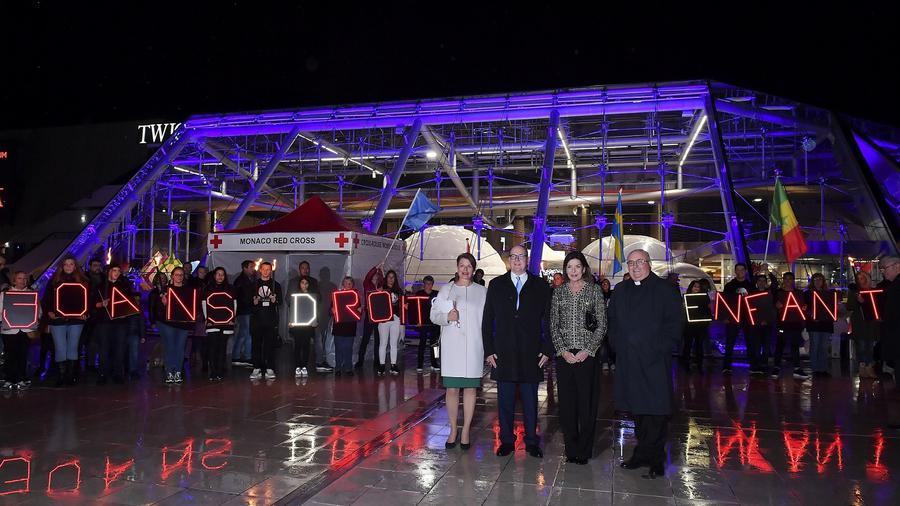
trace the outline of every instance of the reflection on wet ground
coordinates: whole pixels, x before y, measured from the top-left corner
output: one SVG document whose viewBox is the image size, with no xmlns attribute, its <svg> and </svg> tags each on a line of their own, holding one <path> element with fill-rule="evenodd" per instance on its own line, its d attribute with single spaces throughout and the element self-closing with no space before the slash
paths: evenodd
<svg viewBox="0 0 900 506">
<path fill-rule="evenodd" d="M 399 377 L 374 378 L 370 367 L 355 376 L 314 375 L 303 381 L 285 378 L 254 384 L 245 379 L 249 371 L 237 368 L 230 379 L 216 385 L 196 378 L 179 387 L 168 388 L 151 379 L 135 385 L 98 387 L 88 384 L 62 390 L 40 387 L 0 396 L 0 504 L 427 504 L 900 504 L 896 481 L 900 468 L 900 433 L 887 428 L 883 383 L 852 378 L 835 360 L 831 377 L 806 380 L 751 378 L 739 367 L 732 377 L 672 370 L 679 412 L 672 421 L 666 477 L 651 480 L 617 466 L 621 458 L 629 456 L 634 443 L 632 423 L 613 412 L 611 393 L 614 373 L 602 373 L 600 407 L 594 457 L 586 467 L 564 462 L 552 380 L 541 392 L 540 428 L 545 446 L 543 459 L 528 457 L 521 446 L 510 457 L 497 457 L 496 387 L 488 380 L 479 393 L 470 451 L 443 449 L 449 430 L 438 376 L 430 372 L 420 376 L 410 367 Z M 406 348 L 405 364 L 415 364 L 414 350 Z"/>
</svg>

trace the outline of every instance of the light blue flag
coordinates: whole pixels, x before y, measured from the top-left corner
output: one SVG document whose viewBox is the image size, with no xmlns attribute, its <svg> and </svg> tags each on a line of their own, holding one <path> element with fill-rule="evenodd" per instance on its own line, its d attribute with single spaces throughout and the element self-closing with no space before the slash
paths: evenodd
<svg viewBox="0 0 900 506">
<path fill-rule="evenodd" d="M 416 194 L 407 213 L 406 217 L 402 223 L 401 228 L 406 227 L 415 230 L 419 229 L 428 222 L 430 218 L 439 212 L 440 208 L 431 202 L 419 188 Z"/>
</svg>

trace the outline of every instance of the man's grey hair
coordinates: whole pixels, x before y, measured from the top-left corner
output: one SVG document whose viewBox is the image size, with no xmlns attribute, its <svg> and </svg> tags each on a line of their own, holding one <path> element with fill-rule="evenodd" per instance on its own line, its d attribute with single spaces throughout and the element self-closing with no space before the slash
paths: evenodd
<svg viewBox="0 0 900 506">
<path fill-rule="evenodd" d="M 650 255 L 646 250 L 640 249 L 636 249 L 632 251 L 627 255 L 626 259 L 636 253 L 642 253 L 648 263 L 652 260 L 651 259 Z"/>
<path fill-rule="evenodd" d="M 889 263 L 900 262 L 900 257 L 893 255 L 885 255 L 880 258 L 879 261 L 880 264 Z"/>
</svg>

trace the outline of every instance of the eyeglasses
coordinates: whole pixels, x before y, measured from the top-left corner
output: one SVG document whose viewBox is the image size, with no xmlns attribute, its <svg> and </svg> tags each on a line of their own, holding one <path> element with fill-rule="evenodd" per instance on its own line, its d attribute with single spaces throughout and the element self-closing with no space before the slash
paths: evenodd
<svg viewBox="0 0 900 506">
<path fill-rule="evenodd" d="M 509 257 L 512 260 L 524 260 L 527 258 L 527 254 L 510 254 Z"/>
<path fill-rule="evenodd" d="M 886 265 L 880 266 L 879 265 L 879 269 L 882 271 L 884 271 L 894 266 L 898 265 L 898 262 L 897 262 Z"/>
<path fill-rule="evenodd" d="M 637 259 L 635 260 L 631 260 L 626 262 L 627 266 L 630 267 L 637 267 L 642 266 L 645 264 L 649 264 L 649 261 L 644 259 Z"/>
</svg>

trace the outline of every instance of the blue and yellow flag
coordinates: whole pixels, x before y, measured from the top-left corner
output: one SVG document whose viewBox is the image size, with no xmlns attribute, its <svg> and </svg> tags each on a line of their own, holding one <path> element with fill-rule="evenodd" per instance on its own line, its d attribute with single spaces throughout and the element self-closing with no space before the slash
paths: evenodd
<svg viewBox="0 0 900 506">
<path fill-rule="evenodd" d="M 622 190 L 620 187 L 618 194 L 618 200 L 612 230 L 612 238 L 614 242 L 614 248 L 613 257 L 614 255 L 613 275 L 620 271 L 625 263 L 624 250 L 624 241 L 623 237 L 624 233 L 622 202 Z"/>
</svg>

